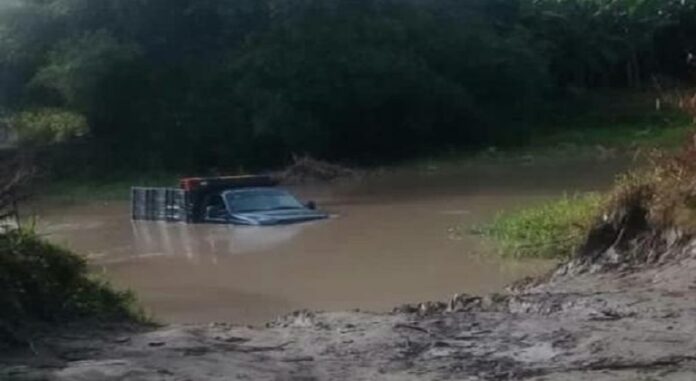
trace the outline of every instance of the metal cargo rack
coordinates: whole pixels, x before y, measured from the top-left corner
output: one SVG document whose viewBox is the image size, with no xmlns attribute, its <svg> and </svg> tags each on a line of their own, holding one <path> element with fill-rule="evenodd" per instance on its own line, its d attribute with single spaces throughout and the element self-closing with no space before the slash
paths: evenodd
<svg viewBox="0 0 696 381">
<path fill-rule="evenodd" d="M 182 189 L 172 188 L 133 187 L 131 191 L 131 197 L 132 201 L 131 205 L 132 219 L 137 220 L 167 221 L 172 222 L 191 222 L 191 214 L 187 207 L 190 203 L 187 201 L 190 193 Z"/>
</svg>

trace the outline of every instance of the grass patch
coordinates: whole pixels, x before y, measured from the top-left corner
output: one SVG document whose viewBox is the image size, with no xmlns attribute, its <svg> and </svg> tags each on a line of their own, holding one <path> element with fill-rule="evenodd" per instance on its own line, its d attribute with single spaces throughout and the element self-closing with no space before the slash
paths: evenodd
<svg viewBox="0 0 696 381">
<path fill-rule="evenodd" d="M 671 112 L 656 116 L 647 116 L 643 119 L 632 121 L 591 120 L 574 123 L 568 121 L 562 128 L 558 128 L 556 132 L 535 136 L 533 140 L 532 148 L 557 147 L 599 147 L 622 149 L 651 148 L 674 149 L 682 145 L 687 134 L 693 131 L 692 120 L 688 115 L 676 112 Z"/>
<path fill-rule="evenodd" d="M 0 233 L 0 315 L 0 343 L 16 341 L 21 335 L 16 333 L 37 325 L 68 323 L 84 319 L 108 322 L 128 322 L 151 323 L 138 306 L 135 296 L 132 292 L 115 290 L 105 281 L 90 275 L 86 262 L 83 258 L 65 249 L 42 240 L 31 231 L 16 230 Z"/>
<path fill-rule="evenodd" d="M 593 193 L 570 197 L 566 196 L 557 200 L 515 212 L 502 213 L 497 216 L 491 224 L 475 229 L 480 233 L 490 237 L 499 247 L 503 255 L 511 257 L 524 258 L 566 258 L 571 256 L 577 246 L 582 243 L 588 230 L 594 222 L 601 208 L 602 202 L 602 196 Z"/>
<path fill-rule="evenodd" d="M 696 152 L 696 143 L 687 139 L 688 145 L 681 150 L 670 153 L 659 151 L 651 153 L 647 166 L 629 172 L 618 179 L 611 191 L 604 195 L 590 194 L 568 197 L 515 212 L 501 213 L 491 223 L 475 230 L 493 239 L 504 256 L 518 257 L 556 258 L 565 259 L 575 254 L 583 255 L 575 250 L 582 245 L 595 248 L 600 247 L 632 247 L 625 243 L 644 234 L 653 238 L 640 241 L 658 245 L 667 242 L 660 234 L 667 232 L 677 237 L 696 237 Z M 644 248 L 630 253 L 632 260 L 645 259 L 660 252 L 651 248 Z"/>
<path fill-rule="evenodd" d="M 488 225 L 478 230 L 492 239 L 506 256 L 565 259 L 577 253 L 577 248 L 597 238 L 589 236 L 599 234 L 601 239 L 607 239 L 602 234 L 616 230 L 615 234 L 606 234 L 611 242 L 600 242 L 607 248 L 620 239 L 628 239 L 642 230 L 661 230 L 675 228 L 684 234 L 696 234 L 696 146 L 690 138 L 694 132 L 693 115 L 666 105 L 659 111 L 649 107 L 654 98 L 638 94 L 616 103 L 601 99 L 589 102 L 584 113 L 575 113 L 570 119 L 562 114 L 540 129 L 530 145 L 518 151 L 553 157 L 580 155 L 593 149 L 599 154 L 612 154 L 616 152 L 644 152 L 647 159 L 647 167 L 625 174 L 606 195 L 590 194 L 564 198 L 520 211 L 500 214 Z"/>
<path fill-rule="evenodd" d="M 444 166 L 449 164 L 470 165 L 497 163 L 508 163 L 555 162 L 559 160 L 594 159 L 602 160 L 625 155 L 645 154 L 654 149 L 676 151 L 694 129 L 691 118 L 685 114 L 677 112 L 665 112 L 660 118 L 652 117 L 639 118 L 635 121 L 593 118 L 588 120 L 567 121 L 561 122 L 554 126 L 543 127 L 531 135 L 526 143 L 512 146 L 490 147 L 484 150 L 468 151 L 460 151 L 454 150 L 404 162 L 401 166 L 423 168 Z"/>
<path fill-rule="evenodd" d="M 87 177 L 81 178 L 81 177 L 57 179 L 51 179 L 43 184 L 41 198 L 63 201 L 86 201 L 109 200 L 126 200 L 130 199 L 130 189 L 134 186 L 150 186 L 154 187 L 177 186 L 180 176 L 171 174 L 161 173 L 156 173 L 149 175 L 138 174 L 93 178 Z"/>
</svg>

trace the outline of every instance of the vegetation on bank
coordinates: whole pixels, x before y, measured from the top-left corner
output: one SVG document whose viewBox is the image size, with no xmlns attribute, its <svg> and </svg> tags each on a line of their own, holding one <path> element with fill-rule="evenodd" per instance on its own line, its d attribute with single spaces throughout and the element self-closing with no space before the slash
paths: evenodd
<svg viewBox="0 0 696 381">
<path fill-rule="evenodd" d="M 511 163 L 530 163 L 530 161 L 565 160 L 576 158 L 596 158 L 601 160 L 614 158 L 623 155 L 633 157 L 644 156 L 654 149 L 671 151 L 681 147 L 685 139 L 693 129 L 693 119 L 687 111 L 665 101 L 656 92 L 622 92 L 596 93 L 584 99 L 582 106 L 573 106 L 575 111 L 571 114 L 555 106 L 548 107 L 548 120 L 532 129 L 528 138 L 509 144 L 492 145 L 484 149 L 470 150 L 466 151 L 454 150 L 424 155 L 413 160 L 408 160 L 396 165 L 433 166 L 451 164 L 487 164 L 492 162 Z M 656 109 L 655 103 L 661 101 L 660 110 Z"/>
<path fill-rule="evenodd" d="M 127 170 L 171 172 L 279 166 L 289 163 L 293 153 L 307 153 L 322 160 L 371 162 L 389 159 L 406 159 L 448 150 L 460 151 L 528 141 L 549 114 L 546 104 L 556 102 L 569 105 L 563 115 L 573 115 L 579 99 L 598 89 L 631 89 L 651 87 L 655 78 L 663 85 L 689 81 L 694 62 L 686 52 L 696 51 L 696 2 L 676 0 L 479 0 L 465 1 L 435 0 L 237 0 L 233 1 L 163 0 L 17 0 L 0 8 L 0 115 L 9 124 L 24 124 L 23 131 L 35 131 L 27 122 L 59 127 L 55 134 L 84 135 L 81 142 L 44 161 L 59 175 L 91 170 L 94 178 L 105 171 Z M 559 131 L 550 126 L 542 135 Z M 82 133 L 86 122 L 90 133 Z"/>
<path fill-rule="evenodd" d="M 525 147 L 509 148 L 493 148 L 471 152 L 452 152 L 426 156 L 418 159 L 398 162 L 391 165 L 398 167 L 430 168 L 445 165 L 465 165 L 470 166 L 496 164 L 507 165 L 529 164 L 534 162 L 574 160 L 580 158 L 597 159 L 598 163 L 625 155 L 630 155 L 635 157 L 648 155 L 655 149 L 674 150 L 692 130 L 692 125 L 688 123 L 665 127 L 635 127 L 615 128 L 607 127 L 570 131 L 547 137 L 544 144 L 539 143 Z M 118 201 L 129 200 L 131 187 L 136 186 L 168 187 L 176 185 L 184 173 L 170 173 L 156 172 L 148 173 L 124 171 L 101 176 L 91 174 L 54 177 L 48 177 L 41 182 L 41 193 L 37 195 L 39 199 L 70 202 L 99 201 Z M 371 174 L 371 167 L 367 166 L 356 170 L 347 169 L 347 171 Z M 225 171 L 225 175 L 247 174 L 245 170 Z M 206 172 L 196 172 L 195 175 L 206 175 Z"/>
<path fill-rule="evenodd" d="M 87 175 L 81 176 L 66 176 L 59 178 L 49 177 L 38 183 L 42 191 L 37 197 L 41 199 L 70 202 L 130 200 L 131 188 L 135 186 L 158 187 L 172 187 L 177 185 L 182 175 L 173 173 L 141 173 L 124 171 L 120 173 L 114 173 L 102 176 Z M 230 176 L 235 173 L 225 173 Z"/>
<path fill-rule="evenodd" d="M 594 223 L 602 204 L 602 197 L 598 194 L 583 194 L 585 195 L 566 196 L 560 199 L 514 212 L 501 213 L 489 224 L 477 229 L 477 231 L 493 239 L 503 255 L 518 258 L 532 257 L 539 258 L 569 258 L 584 239 L 588 230 Z"/>
<path fill-rule="evenodd" d="M 605 214 L 607 219 L 618 225 L 623 224 L 627 234 L 633 234 L 632 230 L 637 230 L 648 227 L 658 232 L 673 229 L 677 236 L 696 236 L 696 133 L 690 137 L 685 148 L 676 154 L 657 152 L 653 154 L 651 165 L 643 169 L 631 172 L 620 178 L 612 192 L 607 196 L 607 202 L 610 207 Z"/>
<path fill-rule="evenodd" d="M 355 167 L 361 173 L 370 174 L 371 168 L 387 166 L 402 167 L 438 167 L 442 165 L 486 165 L 494 163 L 515 164 L 549 160 L 572 160 L 578 158 L 610 159 L 624 155 L 628 156 L 645 155 L 654 149 L 673 150 L 678 148 L 693 128 L 691 117 L 686 113 L 666 104 L 659 110 L 654 110 L 655 94 L 651 92 L 621 92 L 600 95 L 595 94 L 592 101 L 586 101 L 582 111 L 571 118 L 557 116 L 553 124 L 539 126 L 534 136 L 513 146 L 492 146 L 486 149 L 443 151 L 408 160 L 380 162 L 376 165 L 367 164 Z M 213 169 L 183 172 L 165 171 L 141 171 L 125 170 L 109 172 L 70 174 L 59 176 L 49 176 L 44 179 L 41 197 L 62 201 L 94 201 L 125 200 L 129 198 L 130 188 L 135 185 L 150 186 L 175 186 L 180 178 L 189 175 L 200 176 L 221 174 L 230 175 L 252 173 L 250 169 L 238 167 L 230 170 Z M 314 177 L 334 177 L 338 167 L 345 172 L 352 172 L 344 167 L 312 159 L 306 156 L 295 156 L 290 165 L 282 168 L 267 168 L 288 178 L 288 171 L 293 172 L 291 177 L 304 177 L 294 172 L 306 170 L 305 165 L 308 160 L 313 171 L 328 172 Z"/>
<path fill-rule="evenodd" d="M 128 291 L 117 291 L 104 281 L 90 274 L 85 259 L 67 250 L 45 241 L 32 232 L 24 230 L 13 230 L 0 233 L 0 316 L 0 347 L 4 344 L 21 344 L 24 340 L 29 340 L 30 332 L 34 328 L 46 325 L 56 325 L 78 321 L 107 322 L 147 322 L 143 312 L 139 309 L 134 294 Z"/>
<path fill-rule="evenodd" d="M 58 179 L 50 178 L 42 184 L 45 190 L 41 197 L 43 199 L 72 202 L 122 200 L 129 200 L 131 187 L 135 186 L 156 187 L 172 187 L 177 186 L 181 178 L 187 176 L 184 174 L 148 173 L 135 173 L 125 172 L 123 173 L 96 177 L 90 176 L 77 176 Z M 296 185 L 314 183 L 325 183 L 341 179 L 357 179 L 362 175 L 363 171 L 346 167 L 341 165 L 315 159 L 308 156 L 295 156 L 292 163 L 281 170 L 263 172 L 274 177 L 281 185 Z M 217 173 L 196 173 L 189 176 L 249 175 L 242 167 L 233 172 Z"/>
<path fill-rule="evenodd" d="M 496 217 L 492 223 L 477 230 L 491 238 L 505 255 L 521 257 L 568 258 L 577 253 L 577 249 L 584 245 L 598 245 L 607 248 L 634 239 L 642 234 L 649 234 L 653 239 L 643 241 L 663 244 L 664 237 L 653 238 L 666 231 L 671 231 L 673 241 L 682 236 L 692 237 L 696 235 L 696 141 L 693 134 L 688 137 L 685 147 L 677 152 L 653 151 L 647 165 L 619 177 L 611 190 L 605 194 L 589 194 L 566 198 L 516 212 L 504 213 Z M 635 251 L 631 255 L 642 257 L 656 254 L 652 247 Z"/>
<path fill-rule="evenodd" d="M 613 92 L 602 94 L 593 94 L 576 112 L 569 114 L 560 113 L 556 110 L 549 110 L 549 120 L 536 129 L 530 139 L 530 148 L 544 150 L 544 147 L 559 147 L 567 149 L 571 147 L 595 147 L 600 146 L 610 149 L 624 150 L 645 149 L 676 149 L 682 146 L 686 136 L 693 128 L 693 118 L 689 112 L 657 92 Z"/>
</svg>

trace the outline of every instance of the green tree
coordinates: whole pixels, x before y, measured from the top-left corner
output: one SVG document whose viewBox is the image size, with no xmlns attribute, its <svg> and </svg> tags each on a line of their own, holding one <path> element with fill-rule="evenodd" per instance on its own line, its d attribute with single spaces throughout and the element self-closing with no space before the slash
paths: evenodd
<svg viewBox="0 0 696 381">
<path fill-rule="evenodd" d="M 99 85 L 114 70 L 133 61 L 138 56 L 138 47 L 133 45 L 121 43 L 104 30 L 88 33 L 76 37 L 60 41 L 48 54 L 47 63 L 40 67 L 31 81 L 29 85 L 42 87 L 56 92 L 67 105 L 87 112 L 91 110 L 92 100 L 99 97 Z"/>
<path fill-rule="evenodd" d="M 496 144 L 524 136 L 541 104 L 577 89 L 643 87 L 656 75 L 688 80 L 692 68 L 686 58 L 696 51 L 696 2 L 675 0 L 109 0 L 17 0 L 0 8 L 0 109 L 14 113 L 45 108 L 71 110 L 84 116 L 90 127 L 88 154 L 95 166 L 184 170 L 283 163 L 293 153 L 308 153 L 327 158 L 346 159 L 400 157 L 451 147 Z"/>
</svg>

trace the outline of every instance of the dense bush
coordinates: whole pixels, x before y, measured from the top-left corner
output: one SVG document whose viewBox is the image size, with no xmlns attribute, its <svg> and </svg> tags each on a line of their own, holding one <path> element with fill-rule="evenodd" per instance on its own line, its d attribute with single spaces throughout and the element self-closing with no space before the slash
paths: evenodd
<svg viewBox="0 0 696 381">
<path fill-rule="evenodd" d="M 88 126 L 84 117 L 78 114 L 61 110 L 47 109 L 38 109 L 40 110 L 24 111 L 10 118 L 8 122 L 14 129 L 20 142 L 27 145 L 31 145 L 55 143 L 60 143 L 72 138 L 86 134 L 88 131 Z"/>
<path fill-rule="evenodd" d="M 139 319 L 139 312 L 135 306 L 134 296 L 129 292 L 114 291 L 108 284 L 89 275 L 86 263 L 82 258 L 66 250 L 44 241 L 32 233 L 17 230 L 0 234 L 0 322 L 0 328 L 23 326 L 34 323 L 59 323 L 84 318 L 108 319 L 109 321 Z"/>
<path fill-rule="evenodd" d="M 20 0 L 0 8 L 0 108 L 14 113 L 37 108 L 60 108 L 85 116 L 91 129 L 90 162 L 101 168 L 202 169 L 286 163 L 293 153 L 336 159 L 398 158 L 449 147 L 474 146 L 515 140 L 527 133 L 541 104 L 585 88 L 639 86 L 650 82 L 655 74 L 688 80 L 691 52 L 696 51 L 696 4 L 677 0 L 470 0 L 224 0 Z"/>
</svg>

